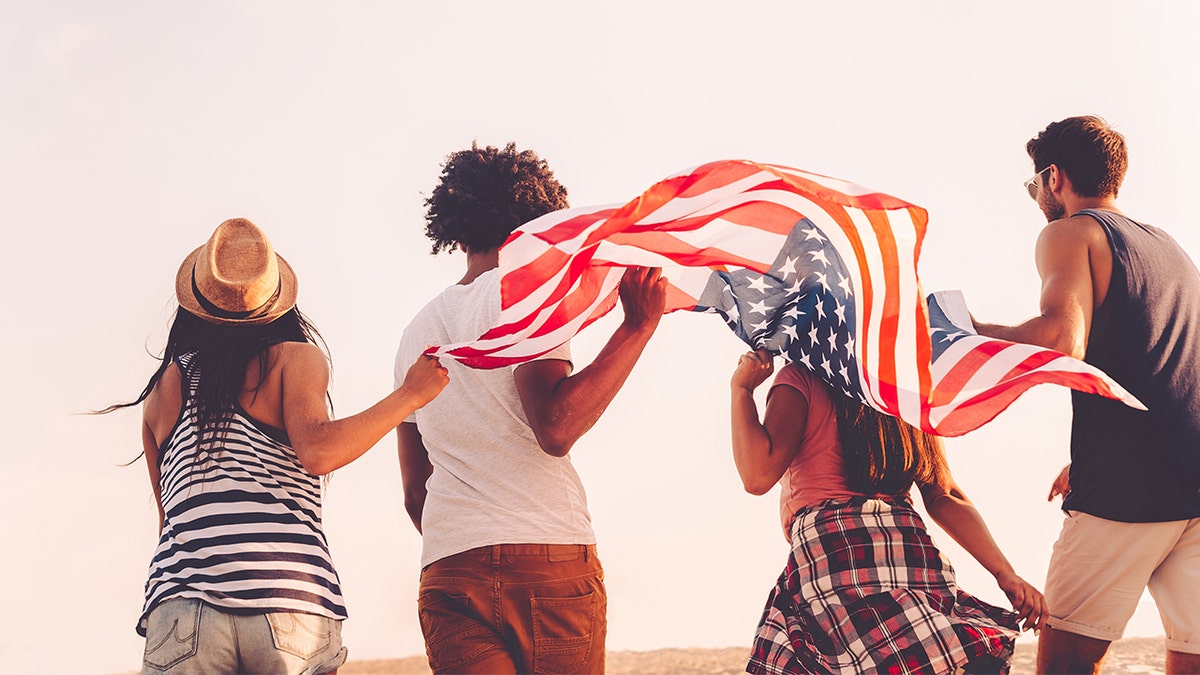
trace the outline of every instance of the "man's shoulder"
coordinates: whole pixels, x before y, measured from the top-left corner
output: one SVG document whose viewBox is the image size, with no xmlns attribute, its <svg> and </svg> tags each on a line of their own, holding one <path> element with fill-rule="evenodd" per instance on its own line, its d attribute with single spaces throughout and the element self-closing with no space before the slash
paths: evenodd
<svg viewBox="0 0 1200 675">
<path fill-rule="evenodd" d="M 1039 236 L 1039 242 L 1044 245 L 1063 246 L 1074 246 L 1108 245 L 1108 237 L 1102 224 L 1096 218 L 1084 213 L 1078 213 L 1073 215 L 1049 222 L 1042 230 Z"/>
<path fill-rule="evenodd" d="M 1103 232 L 1103 227 L 1098 219 L 1089 213 L 1084 212 L 1080 212 L 1063 218 L 1049 222 L 1042 231 L 1059 231 L 1079 233 L 1086 232 Z"/>
</svg>

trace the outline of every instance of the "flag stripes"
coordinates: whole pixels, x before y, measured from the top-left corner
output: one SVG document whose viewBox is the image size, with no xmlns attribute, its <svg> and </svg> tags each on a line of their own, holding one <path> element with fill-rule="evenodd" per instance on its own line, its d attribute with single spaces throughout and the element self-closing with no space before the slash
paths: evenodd
<svg viewBox="0 0 1200 675">
<path fill-rule="evenodd" d="M 455 358 L 473 367 L 491 368 L 521 363 L 557 347 L 615 306 L 620 278 L 627 266 L 660 266 L 669 280 L 667 311 L 687 310 L 717 313 L 752 347 L 765 346 L 789 360 L 802 363 L 842 391 L 932 433 L 957 436 L 990 420 L 1028 387 L 1045 381 L 1141 404 L 1098 370 L 1051 350 L 984 338 L 940 313 L 933 322 L 917 276 L 917 264 L 927 224 L 927 211 L 903 200 L 838 179 L 786 167 L 738 160 L 714 162 L 663 180 L 626 205 L 560 210 L 520 226 L 500 249 L 501 313 L 496 326 L 472 342 L 430 348 L 431 353 Z M 961 302 L 949 296 L 942 303 Z"/>
</svg>

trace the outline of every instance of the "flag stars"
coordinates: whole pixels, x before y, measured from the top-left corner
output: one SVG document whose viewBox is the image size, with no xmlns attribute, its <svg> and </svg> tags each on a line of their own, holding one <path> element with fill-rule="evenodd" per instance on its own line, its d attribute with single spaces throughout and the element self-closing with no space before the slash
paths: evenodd
<svg viewBox="0 0 1200 675">
<path fill-rule="evenodd" d="M 931 338 L 936 336 L 940 333 L 946 333 L 937 341 L 940 343 L 951 342 L 960 337 L 967 336 L 971 334 L 961 331 L 952 331 L 941 328 L 932 328 L 930 332 Z"/>
<path fill-rule="evenodd" d="M 850 284 L 850 280 L 846 277 L 844 277 L 840 274 L 838 274 L 839 280 L 837 286 L 842 289 L 844 293 L 848 296 L 853 296 L 853 292 Z"/>
<path fill-rule="evenodd" d="M 755 313 L 766 315 L 768 311 L 768 302 L 764 299 L 759 300 L 759 301 L 752 303 L 748 309 L 748 314 Z"/>
<path fill-rule="evenodd" d="M 829 262 L 826 256 L 824 249 L 816 249 L 818 250 L 808 252 L 813 262 L 820 261 L 825 267 L 829 267 Z"/>
<path fill-rule="evenodd" d="M 841 304 L 840 302 L 835 300 L 836 307 L 834 312 L 837 316 L 840 324 L 845 324 L 845 315 L 846 307 Z"/>
<path fill-rule="evenodd" d="M 814 272 L 813 275 L 824 289 L 829 290 L 830 286 L 828 282 L 827 277 L 824 273 L 818 272 Z"/>
<path fill-rule="evenodd" d="M 788 273 L 790 267 L 790 273 L 794 275 L 798 274 L 797 264 L 799 261 L 798 257 L 794 258 L 787 256 L 780 270 L 785 274 Z"/>
<path fill-rule="evenodd" d="M 818 344 L 819 340 L 818 334 L 818 329 L 816 325 L 814 325 L 808 334 L 812 346 Z"/>
<path fill-rule="evenodd" d="M 814 228 L 810 228 L 803 231 L 805 235 L 805 241 L 815 240 L 819 243 L 823 243 L 826 240 L 815 227 Z"/>
<path fill-rule="evenodd" d="M 816 303 L 815 308 L 817 312 L 819 320 L 824 320 L 826 316 L 824 309 L 824 303 L 822 298 L 818 298 Z"/>
<path fill-rule="evenodd" d="M 829 335 L 826 341 L 828 343 L 831 353 L 837 351 L 837 346 L 836 342 L 837 338 L 837 333 L 831 326 L 829 330 Z"/>
<path fill-rule="evenodd" d="M 788 336 L 789 342 L 797 340 L 799 336 L 794 324 L 787 324 L 782 330 L 783 333 Z"/>
<path fill-rule="evenodd" d="M 820 366 L 825 372 L 827 378 L 832 378 L 832 369 L 829 361 L 828 361 L 822 357 L 820 362 Z"/>
<path fill-rule="evenodd" d="M 803 364 L 808 370 L 814 370 L 812 365 L 808 354 L 804 352 L 800 352 L 800 355 L 797 361 Z"/>
<path fill-rule="evenodd" d="M 753 278 L 748 287 L 759 292 L 764 292 L 769 289 L 769 285 L 767 284 L 763 275 L 760 275 Z"/>
<path fill-rule="evenodd" d="M 850 383 L 850 379 L 848 373 L 848 369 L 846 365 L 842 365 L 839 370 L 839 372 L 844 381 L 848 384 Z"/>
</svg>

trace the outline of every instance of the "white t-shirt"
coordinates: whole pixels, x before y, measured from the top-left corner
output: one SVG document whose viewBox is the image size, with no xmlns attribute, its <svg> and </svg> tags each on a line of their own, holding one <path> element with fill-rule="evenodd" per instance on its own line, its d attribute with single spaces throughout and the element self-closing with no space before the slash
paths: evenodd
<svg viewBox="0 0 1200 675">
<path fill-rule="evenodd" d="M 568 457 L 556 458 L 542 451 L 527 420 L 510 366 L 489 370 L 469 368 L 452 359 L 443 358 L 451 382 L 440 394 L 406 421 L 416 423 L 434 469 L 427 483 L 428 494 L 422 517 L 423 545 L 422 566 L 475 547 L 506 543 L 595 544 L 583 486 Z M 449 286 L 418 313 L 403 333 L 395 362 L 395 383 L 398 388 L 410 366 L 429 346 L 474 340 L 493 327 L 500 310 L 500 274 L 495 268 L 477 277 L 471 284 Z M 570 360 L 570 348 L 566 344 L 540 358 Z"/>
</svg>

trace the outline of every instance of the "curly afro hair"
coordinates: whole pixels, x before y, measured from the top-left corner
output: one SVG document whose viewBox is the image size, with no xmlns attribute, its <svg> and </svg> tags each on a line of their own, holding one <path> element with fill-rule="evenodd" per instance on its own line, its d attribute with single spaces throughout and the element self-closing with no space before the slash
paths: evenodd
<svg viewBox="0 0 1200 675">
<path fill-rule="evenodd" d="M 426 200 L 426 235 L 433 241 L 432 254 L 460 245 L 468 251 L 483 251 L 498 248 L 517 227 L 544 214 L 568 207 L 567 191 L 555 178 L 546 161 L 530 150 L 518 151 L 514 143 L 508 143 L 503 150 L 490 146 L 481 149 L 473 142 L 471 148 L 450 154 L 445 161 L 439 183 Z"/>
</svg>

